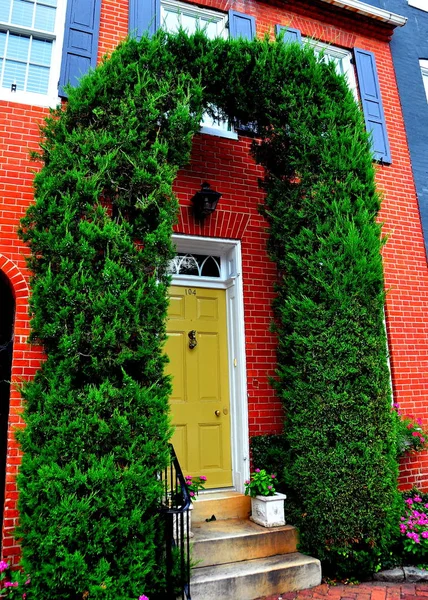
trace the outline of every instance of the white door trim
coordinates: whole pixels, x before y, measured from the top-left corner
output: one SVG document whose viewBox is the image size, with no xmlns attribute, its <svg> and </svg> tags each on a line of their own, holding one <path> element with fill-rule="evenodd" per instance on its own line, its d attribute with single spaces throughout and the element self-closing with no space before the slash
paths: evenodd
<svg viewBox="0 0 428 600">
<path fill-rule="evenodd" d="M 245 339 L 242 273 L 241 245 L 239 240 L 232 240 L 194 236 L 173 235 L 173 241 L 178 252 L 215 255 L 221 257 L 221 274 L 220 278 L 172 275 L 171 285 L 205 287 L 226 290 L 227 318 L 229 361 L 230 402 L 233 487 L 240 492 L 244 492 L 244 483 L 249 477 L 249 439 Z"/>
</svg>

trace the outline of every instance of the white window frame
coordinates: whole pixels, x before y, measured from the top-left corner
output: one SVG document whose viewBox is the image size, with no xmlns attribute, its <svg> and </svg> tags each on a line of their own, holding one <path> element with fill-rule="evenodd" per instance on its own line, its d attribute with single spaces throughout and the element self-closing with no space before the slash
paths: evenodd
<svg viewBox="0 0 428 600">
<path fill-rule="evenodd" d="M 195 18 L 201 17 L 205 20 L 209 20 L 215 23 L 219 24 L 219 36 L 227 40 L 229 36 L 228 21 L 228 14 L 206 8 L 201 7 L 176 0 L 161 0 L 161 28 L 165 21 L 165 8 L 180 15 L 181 14 Z M 239 137 L 227 121 L 213 121 L 208 115 L 204 115 L 200 130 L 201 133 L 231 139 L 237 140 Z"/>
<path fill-rule="evenodd" d="M 55 27 L 53 32 L 47 32 L 17 25 L 0 22 L 0 30 L 4 32 L 8 31 L 13 34 L 20 34 L 26 36 L 33 36 L 37 38 L 52 41 L 52 49 L 48 90 L 47 94 L 41 94 L 33 92 L 28 92 L 20 90 L 14 91 L 8 88 L 0 87 L 0 100 L 29 105 L 54 108 L 60 101 L 58 94 L 58 84 L 61 65 L 67 0 L 58 0 L 58 5 L 56 9 Z"/>
<path fill-rule="evenodd" d="M 427 103 L 428 101 L 428 60 L 424 59 L 420 59 L 419 61 L 422 77 L 426 95 L 427 99 Z"/>
<path fill-rule="evenodd" d="M 428 0 L 408 0 L 408 5 L 412 7 L 417 8 L 423 11 L 428 12 Z"/>
<path fill-rule="evenodd" d="M 358 93 L 358 85 L 354 67 L 352 63 L 353 55 L 351 51 L 316 40 L 308 38 L 303 38 L 304 42 L 308 44 L 317 53 L 324 52 L 325 56 L 340 59 L 343 69 L 343 73 L 345 76 L 349 87 L 357 101 L 359 100 Z"/>
</svg>

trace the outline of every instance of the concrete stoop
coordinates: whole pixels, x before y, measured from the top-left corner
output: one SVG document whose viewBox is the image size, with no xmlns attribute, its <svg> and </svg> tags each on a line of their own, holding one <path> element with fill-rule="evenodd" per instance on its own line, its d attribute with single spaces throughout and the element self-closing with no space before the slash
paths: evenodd
<svg viewBox="0 0 428 600">
<path fill-rule="evenodd" d="M 208 600 L 221 598 L 225 600 L 251 600 L 272 594 L 308 588 L 321 584 L 321 566 L 318 560 L 301 554 L 296 551 L 297 543 L 297 531 L 290 525 L 266 529 L 248 520 L 249 512 L 249 498 L 232 491 L 229 497 L 227 493 L 207 495 L 200 505 L 199 498 L 192 516 L 192 561 L 194 565 L 191 581 L 191 600 Z M 204 522 L 214 514 L 216 520 Z"/>
</svg>

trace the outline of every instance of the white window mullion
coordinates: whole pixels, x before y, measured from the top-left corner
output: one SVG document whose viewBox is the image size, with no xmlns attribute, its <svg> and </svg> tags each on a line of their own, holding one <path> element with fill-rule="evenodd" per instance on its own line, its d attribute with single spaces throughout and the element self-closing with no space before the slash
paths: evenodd
<svg viewBox="0 0 428 600">
<path fill-rule="evenodd" d="M 24 90 L 27 91 L 28 77 L 29 73 L 29 69 L 31 57 L 32 46 L 33 36 L 30 36 L 30 40 L 27 57 L 25 74 L 24 83 Z"/>
</svg>

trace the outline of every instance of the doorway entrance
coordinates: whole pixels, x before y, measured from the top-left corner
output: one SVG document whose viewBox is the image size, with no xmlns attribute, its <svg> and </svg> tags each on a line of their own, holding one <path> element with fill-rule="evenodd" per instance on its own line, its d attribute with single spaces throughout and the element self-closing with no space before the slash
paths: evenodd
<svg viewBox="0 0 428 600">
<path fill-rule="evenodd" d="M 8 280 L 4 274 L 0 270 L 0 524 L 3 525 L 6 478 L 6 464 L 10 395 L 10 387 L 12 358 L 13 346 L 13 328 L 15 309 L 15 303 L 11 287 Z M 2 540 L 0 535 L 0 554 L 1 550 Z"/>
<path fill-rule="evenodd" d="M 173 375 L 173 397 L 171 401 L 171 414 L 176 427 L 173 442 L 181 465 L 185 474 L 207 476 L 206 488 L 232 488 L 240 492 L 244 492 L 244 482 L 249 476 L 249 451 L 248 416 L 243 290 L 241 271 L 241 246 L 238 240 L 194 236 L 174 235 L 173 240 L 176 246 L 176 256 L 169 266 L 172 280 L 170 312 L 167 328 L 170 334 L 166 350 L 172 359 L 168 372 Z"/>
</svg>

